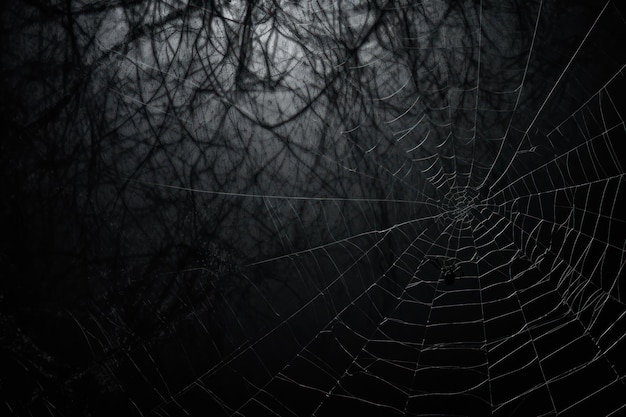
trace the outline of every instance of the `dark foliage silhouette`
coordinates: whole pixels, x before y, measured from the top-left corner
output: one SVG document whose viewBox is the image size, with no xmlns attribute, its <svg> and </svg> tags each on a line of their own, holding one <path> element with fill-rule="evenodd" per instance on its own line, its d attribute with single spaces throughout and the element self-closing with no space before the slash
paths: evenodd
<svg viewBox="0 0 626 417">
<path fill-rule="evenodd" d="M 619 2 L 510 1 L 92 0 L 18 0 L 2 3 L 0 184 L 4 193 L 0 201 L 0 407 L 5 415 L 99 416 L 120 415 L 335 415 L 339 410 L 380 415 L 617 415 L 624 410 L 626 312 L 623 292 L 625 240 L 624 156 L 617 148 L 624 138 L 625 11 Z"/>
</svg>

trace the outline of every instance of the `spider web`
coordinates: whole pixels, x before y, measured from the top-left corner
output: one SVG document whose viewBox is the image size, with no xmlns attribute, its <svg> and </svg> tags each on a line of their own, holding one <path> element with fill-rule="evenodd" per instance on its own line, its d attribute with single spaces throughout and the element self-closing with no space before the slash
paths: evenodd
<svg viewBox="0 0 626 417">
<path fill-rule="evenodd" d="M 34 192 L 20 191 L 27 242 L 17 244 L 59 280 L 49 283 L 36 280 L 3 292 L 14 298 L 38 288 L 55 302 L 32 300 L 40 315 L 11 310 L 5 317 L 3 343 L 11 373 L 31 382 L 3 386 L 5 408 L 18 415 L 129 412 L 134 415 L 323 416 L 345 411 L 381 415 L 617 415 L 624 412 L 626 312 L 623 285 L 626 245 L 624 155 L 617 147 L 624 138 L 623 102 L 625 57 L 620 42 L 626 26 L 623 7 L 609 1 L 593 6 L 555 2 L 479 2 L 265 1 L 218 2 L 115 2 L 104 7 L 69 2 L 76 21 L 63 25 L 65 17 L 31 4 L 30 14 L 10 10 L 26 28 L 14 29 L 25 38 L 68 38 L 52 47 L 34 47 L 3 67 L 29 111 L 10 110 L 15 130 L 39 138 L 37 158 L 5 148 L 22 165 L 7 165 L 29 175 L 20 185 Z M 71 47 L 85 50 L 74 76 L 46 74 L 51 83 L 27 83 L 17 70 L 33 57 L 54 62 Z M 3 246 L 6 270 L 15 275 L 41 271 Z M 22 317 L 56 326 L 64 343 Z M 33 250 L 31 239 L 51 227 L 50 237 Z M 454 271 L 454 283 L 445 283 L 445 271 Z"/>
</svg>

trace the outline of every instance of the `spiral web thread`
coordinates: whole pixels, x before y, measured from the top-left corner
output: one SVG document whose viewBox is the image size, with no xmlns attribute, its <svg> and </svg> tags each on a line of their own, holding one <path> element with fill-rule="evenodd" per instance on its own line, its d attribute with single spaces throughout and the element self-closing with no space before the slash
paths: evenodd
<svg viewBox="0 0 626 417">
<path fill-rule="evenodd" d="M 379 415 L 618 415 L 624 412 L 626 312 L 623 289 L 626 237 L 624 154 L 616 148 L 625 140 L 623 105 L 625 56 L 617 40 L 626 28 L 623 10 L 610 0 L 594 8 L 594 14 L 578 21 L 566 43 L 545 21 L 550 5 L 541 1 L 526 3 L 525 37 L 516 37 L 523 24 L 513 24 L 520 12 L 511 5 L 487 5 L 485 0 L 448 9 L 434 1 L 419 4 L 363 2 L 249 2 L 264 13 L 255 30 L 245 31 L 245 2 L 233 2 L 222 24 L 212 22 L 215 39 L 228 38 L 233 27 L 241 28 L 238 59 L 229 65 L 219 40 L 202 47 L 184 37 L 204 26 L 192 20 L 210 7 L 199 1 L 178 10 L 175 2 L 163 3 L 166 24 L 154 37 L 167 36 L 168 42 L 120 48 L 117 39 L 101 37 L 97 47 L 117 81 L 93 86 L 116 98 L 116 132 L 130 138 L 109 147 L 125 147 L 135 137 L 156 138 L 144 149 L 151 149 L 142 164 L 131 158 L 109 177 L 124 183 L 127 200 L 191 201 L 205 223 L 225 218 L 216 234 L 243 253 L 232 276 L 216 270 L 224 266 L 222 251 L 212 248 L 206 262 L 159 274 L 177 277 L 177 285 L 193 278 L 192 292 L 212 295 L 197 298 L 177 292 L 171 294 L 185 321 L 176 328 L 165 326 L 158 337 L 116 348 L 102 311 L 78 323 L 90 345 L 105 346 L 104 368 L 113 375 L 126 362 L 125 396 L 139 415 L 334 415 L 338 410 Z M 271 65 L 252 49 L 242 53 L 246 36 L 256 37 Z M 271 87 L 272 77 L 261 83 L 263 64 L 286 74 Z M 401 15 L 415 24 L 401 33 L 387 34 L 382 27 L 398 27 Z M 182 21 L 194 30 L 174 36 Z M 556 62 L 545 73 L 540 65 L 550 57 Z M 454 283 L 444 282 L 445 267 L 454 273 Z M 207 165 L 212 177 L 193 171 Z M 302 40 L 300 50 L 284 38 Z M 196 141 L 174 140 L 177 132 Z M 204 163 L 196 154 L 212 154 Z M 347 41 L 333 43 L 339 32 Z M 274 18 L 280 31 L 268 26 Z"/>
</svg>

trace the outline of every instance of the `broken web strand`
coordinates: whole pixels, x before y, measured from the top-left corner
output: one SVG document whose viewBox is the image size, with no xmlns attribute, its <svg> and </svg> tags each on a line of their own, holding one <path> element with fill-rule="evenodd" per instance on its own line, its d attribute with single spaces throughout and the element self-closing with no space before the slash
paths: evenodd
<svg viewBox="0 0 626 417">
<path fill-rule="evenodd" d="M 403 253 L 403 255 L 407 253 L 413 246 L 414 243 L 421 238 L 421 236 L 427 232 L 428 228 L 432 227 L 432 225 L 425 230 L 407 247 Z M 351 364 L 346 368 L 346 370 L 342 375 L 342 377 L 347 375 L 348 369 L 355 364 L 358 359 L 358 354 L 355 356 L 353 356 L 353 360 Z M 367 295 L 367 291 L 373 288 L 377 284 L 375 283 L 366 289 L 366 291 L 358 295 L 354 301 L 356 301 L 363 296 Z M 331 390 L 325 394 L 327 397 L 331 395 L 334 390 L 339 386 L 341 380 L 338 380 Z M 393 265 L 391 265 L 387 271 L 388 272 L 397 265 L 395 263 L 399 263 L 402 258 L 402 254 L 396 260 Z M 339 316 L 351 306 L 349 305 L 337 315 L 328 326 L 332 325 Z M 315 339 L 307 344 L 301 351 L 297 356 L 298 357 L 302 356 L 302 352 L 312 343 L 313 343 Z M 377 282 L 386 277 L 386 273 L 381 275 L 377 281 Z M 291 361 L 290 363 L 286 365 L 280 373 L 284 373 L 286 368 L 291 365 Z M 368 339 L 365 339 L 365 344 L 368 344 Z M 318 408 L 322 406 L 322 402 L 318 406 Z M 268 385 L 272 382 L 269 380 Z M 354 306 L 354 302 L 350 304 Z M 311 389 L 315 389 L 314 387 L 310 387 Z M 379 326 L 383 323 L 379 323 L 378 327 Z M 378 328 L 373 331 L 376 332 Z M 394 309 L 397 308 L 397 304 Z M 362 350 L 365 348 L 364 346 Z"/>
<path fill-rule="evenodd" d="M 341 322 L 340 316 L 357 301 L 362 297 L 367 295 L 368 291 L 375 287 L 377 282 L 386 277 L 386 274 L 382 274 L 375 283 L 371 285 L 362 293 L 357 296 L 352 303 L 349 304 L 334 317 L 329 324 L 301 349 L 299 353 L 279 372 L 277 376 L 272 377 L 264 387 L 257 387 L 258 391 L 257 396 L 261 393 L 265 393 L 264 388 L 268 386 L 276 377 L 287 378 L 287 377 L 283 375 L 288 367 L 298 358 L 304 357 L 304 353 L 308 348 L 317 338 L 321 334 L 334 324 L 337 321 Z M 426 233 L 427 229 L 415 239 L 411 245 L 406 248 L 403 254 L 405 254 L 413 247 L 413 243 L 420 239 L 422 234 Z M 353 361 L 342 375 L 345 376 L 348 371 L 346 370 L 358 360 L 358 355 L 353 357 Z M 330 396 L 336 387 L 339 386 L 340 380 L 338 380 L 336 385 L 325 396 Z M 399 262 L 403 256 L 401 255 L 396 260 L 393 265 L 389 267 L 388 271 L 395 267 L 395 263 Z M 248 404 L 248 401 L 241 406 L 240 410 Z M 249 400 L 251 401 L 255 400 L 256 395 Z M 368 343 L 369 338 L 366 338 L 364 343 Z M 324 289 L 319 293 L 323 295 Z M 317 408 L 321 407 L 322 403 L 320 403 Z M 311 389 L 315 389 L 315 387 L 308 387 Z M 374 248 L 373 246 L 370 250 Z"/>
<path fill-rule="evenodd" d="M 372 251 L 394 230 L 399 230 L 400 225 L 395 225 L 387 230 L 374 233 L 383 234 L 381 238 L 367 250 L 363 250 L 359 258 L 354 261 L 349 267 L 344 268 L 342 272 L 325 287 L 321 289 L 312 299 L 305 303 L 289 316 L 281 320 L 279 324 L 268 331 L 261 335 L 261 337 L 248 345 L 242 345 L 237 348 L 231 356 L 222 361 L 211 369 L 201 375 L 183 389 L 174 394 L 167 402 L 176 402 L 178 398 L 187 392 L 192 389 L 204 379 L 226 366 L 248 351 L 254 352 L 254 346 L 260 343 L 278 329 L 283 326 L 289 326 L 289 321 L 296 316 L 319 298 L 324 296 L 329 290 L 333 286 L 341 281 L 347 272 L 360 261 L 366 257 L 368 253 Z M 313 253 L 321 248 L 312 248 L 300 254 L 292 254 L 283 256 L 271 260 L 261 261 L 264 263 L 281 259 L 295 259 L 294 256 L 300 256 L 308 253 L 315 254 Z M 430 219 L 426 218 L 421 218 L 405 223 L 405 225 Z M 348 309 L 354 303 L 348 303 L 335 318 Z M 414 241 L 420 240 L 421 236 L 432 226 L 428 226 Z M 355 301 L 362 297 L 367 292 L 363 292 L 356 297 Z M 165 404 L 161 404 L 152 411 L 155 412 Z M 333 243 L 323 245 L 322 249 L 333 244 Z M 386 275 L 381 275 L 377 281 L 383 279 Z M 324 331 L 320 331 L 310 343 L 318 336 Z M 372 284 L 368 289 L 373 287 Z"/>
<path fill-rule="evenodd" d="M 370 337 L 366 339 L 363 345 L 342 374 L 330 390 L 326 393 L 325 398 L 315 409 L 311 415 L 316 415 L 327 400 L 337 390 L 341 387 L 341 381 L 352 374 L 352 372 L 365 372 L 372 377 L 380 380 L 386 384 L 390 384 L 385 379 L 374 374 L 370 374 L 365 368 L 358 363 L 360 356 L 366 356 L 370 354 L 367 349 L 369 343 L 381 343 L 381 341 L 374 338 L 377 333 L 381 336 L 387 336 L 381 327 L 385 325 L 390 318 L 397 312 L 402 303 L 407 302 L 407 289 L 409 289 L 413 280 L 403 289 L 401 294 L 397 298 L 396 302 L 392 311 L 377 324 Z M 417 249 L 413 246 L 419 239 L 414 240 L 404 251 L 403 255 L 407 253 L 410 249 Z M 389 404 L 378 404 L 384 408 L 390 407 L 396 411 L 401 412 L 401 410 Z M 388 343 L 398 343 L 402 344 L 403 342 L 391 339 L 389 339 Z M 369 402 L 367 398 L 360 397 L 355 399 L 360 401 Z M 381 357 L 381 361 L 386 362 L 389 360 Z M 402 388 L 398 386 L 397 390 L 404 392 Z M 407 404 L 410 393 L 406 392 L 407 398 Z M 425 229 L 422 235 L 428 231 Z M 352 368 L 356 368 L 355 371 L 351 371 Z M 433 241 L 431 248 L 435 245 Z M 396 260 L 400 261 L 401 256 Z M 434 222 L 430 227 L 434 226 Z M 391 269 L 389 267 L 388 273 Z"/>
</svg>

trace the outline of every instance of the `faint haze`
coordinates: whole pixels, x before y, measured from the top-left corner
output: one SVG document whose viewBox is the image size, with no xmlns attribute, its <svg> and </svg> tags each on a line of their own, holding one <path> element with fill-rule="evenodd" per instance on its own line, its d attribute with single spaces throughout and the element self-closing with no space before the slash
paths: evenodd
<svg viewBox="0 0 626 417">
<path fill-rule="evenodd" d="M 618 35 L 625 31 L 623 8 L 609 1 L 598 5 L 559 1 L 401 1 L 165 0 L 65 1 L 21 0 L 1 5 L 2 140 L 2 225 L 0 311 L 2 362 L 2 408 L 16 415 L 178 415 L 182 414 L 253 415 L 271 410 L 272 415 L 320 415 L 352 405 L 400 416 L 432 411 L 503 415 L 579 411 L 575 395 L 560 401 L 559 382 L 575 375 L 575 386 L 602 380 L 598 393 L 623 390 L 624 364 L 614 353 L 622 338 L 624 225 L 621 202 L 624 158 L 616 151 L 616 135 L 623 139 L 622 92 L 624 60 Z M 594 359 L 571 365 L 561 353 L 581 342 Z M 443 288 L 441 258 L 455 271 L 453 286 Z M 545 342 L 554 333 L 564 341 Z"/>
</svg>

